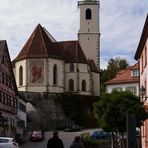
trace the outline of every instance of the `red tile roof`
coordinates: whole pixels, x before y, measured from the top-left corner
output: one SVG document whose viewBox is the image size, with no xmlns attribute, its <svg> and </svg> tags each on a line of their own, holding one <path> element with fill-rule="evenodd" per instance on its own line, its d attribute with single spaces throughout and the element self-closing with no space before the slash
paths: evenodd
<svg viewBox="0 0 148 148">
<path fill-rule="evenodd" d="M 95 64 L 93 60 L 88 60 L 88 62 L 90 66 L 92 72 L 100 73 L 99 72 L 99 71 Z"/>
<path fill-rule="evenodd" d="M 135 77 L 132 77 L 131 75 L 131 71 L 134 70 L 138 69 L 138 63 L 135 64 L 127 69 L 125 70 L 120 71 L 115 78 L 112 79 L 104 83 L 107 85 L 117 84 L 126 83 L 130 83 L 139 82 L 139 76 Z"/>
<path fill-rule="evenodd" d="M 87 63 L 87 60 L 80 45 L 78 41 L 61 41 L 63 42 L 58 42 L 60 46 L 61 45 L 63 47 L 64 51 L 64 56 L 65 62 L 70 63 Z"/>
<path fill-rule="evenodd" d="M 46 58 L 50 57 L 51 58 L 55 58 L 62 59 L 63 57 L 63 52 L 61 48 L 57 43 L 58 42 L 52 42 L 45 31 L 39 23 L 33 32 L 24 46 L 18 55 L 14 60 L 15 62 L 21 60 L 29 58 Z"/>
</svg>

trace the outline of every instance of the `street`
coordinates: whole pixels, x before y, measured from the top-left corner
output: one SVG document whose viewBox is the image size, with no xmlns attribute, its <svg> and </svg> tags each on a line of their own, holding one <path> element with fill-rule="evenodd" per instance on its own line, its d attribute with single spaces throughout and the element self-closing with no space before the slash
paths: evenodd
<svg viewBox="0 0 148 148">
<path fill-rule="evenodd" d="M 64 148 L 69 148 L 70 146 L 70 145 L 74 139 L 75 136 L 79 135 L 84 132 L 91 132 L 94 130 L 83 130 L 85 131 L 77 132 L 68 132 L 60 131 L 59 133 L 59 137 L 63 140 Z M 45 148 L 47 147 L 47 143 L 48 139 L 52 137 L 52 132 L 45 132 L 45 139 L 41 142 L 32 142 L 28 141 L 24 144 L 19 147 L 21 148 Z"/>
</svg>

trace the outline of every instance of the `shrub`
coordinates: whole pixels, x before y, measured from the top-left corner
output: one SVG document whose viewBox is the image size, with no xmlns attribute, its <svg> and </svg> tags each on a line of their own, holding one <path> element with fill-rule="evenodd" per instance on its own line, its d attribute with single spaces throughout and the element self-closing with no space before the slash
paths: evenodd
<svg viewBox="0 0 148 148">
<path fill-rule="evenodd" d="M 81 135 L 82 141 L 84 145 L 90 144 L 94 145 L 99 144 L 99 141 L 96 139 L 92 137 L 91 137 L 89 133 L 82 133 Z"/>
</svg>

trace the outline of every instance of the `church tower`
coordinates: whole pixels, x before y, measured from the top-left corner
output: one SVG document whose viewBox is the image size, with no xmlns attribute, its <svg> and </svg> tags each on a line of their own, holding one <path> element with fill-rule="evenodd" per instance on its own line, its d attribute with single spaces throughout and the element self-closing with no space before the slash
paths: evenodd
<svg viewBox="0 0 148 148">
<path fill-rule="evenodd" d="M 85 55 L 86 55 L 87 59 L 93 59 L 97 67 L 100 69 L 100 31 L 99 22 L 100 24 L 99 18 L 99 14 L 100 6 L 99 1 L 95 0 L 83 0 L 78 2 L 78 6 L 80 10 L 80 28 L 78 34 L 78 38 L 81 46 Z"/>
</svg>

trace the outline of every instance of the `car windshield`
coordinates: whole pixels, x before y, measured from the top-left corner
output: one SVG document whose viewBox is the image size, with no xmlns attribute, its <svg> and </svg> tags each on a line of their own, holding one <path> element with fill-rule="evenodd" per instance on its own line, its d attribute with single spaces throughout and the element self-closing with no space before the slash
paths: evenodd
<svg viewBox="0 0 148 148">
<path fill-rule="evenodd" d="M 10 141 L 7 139 L 0 139 L 0 143 L 8 143 Z"/>
</svg>

